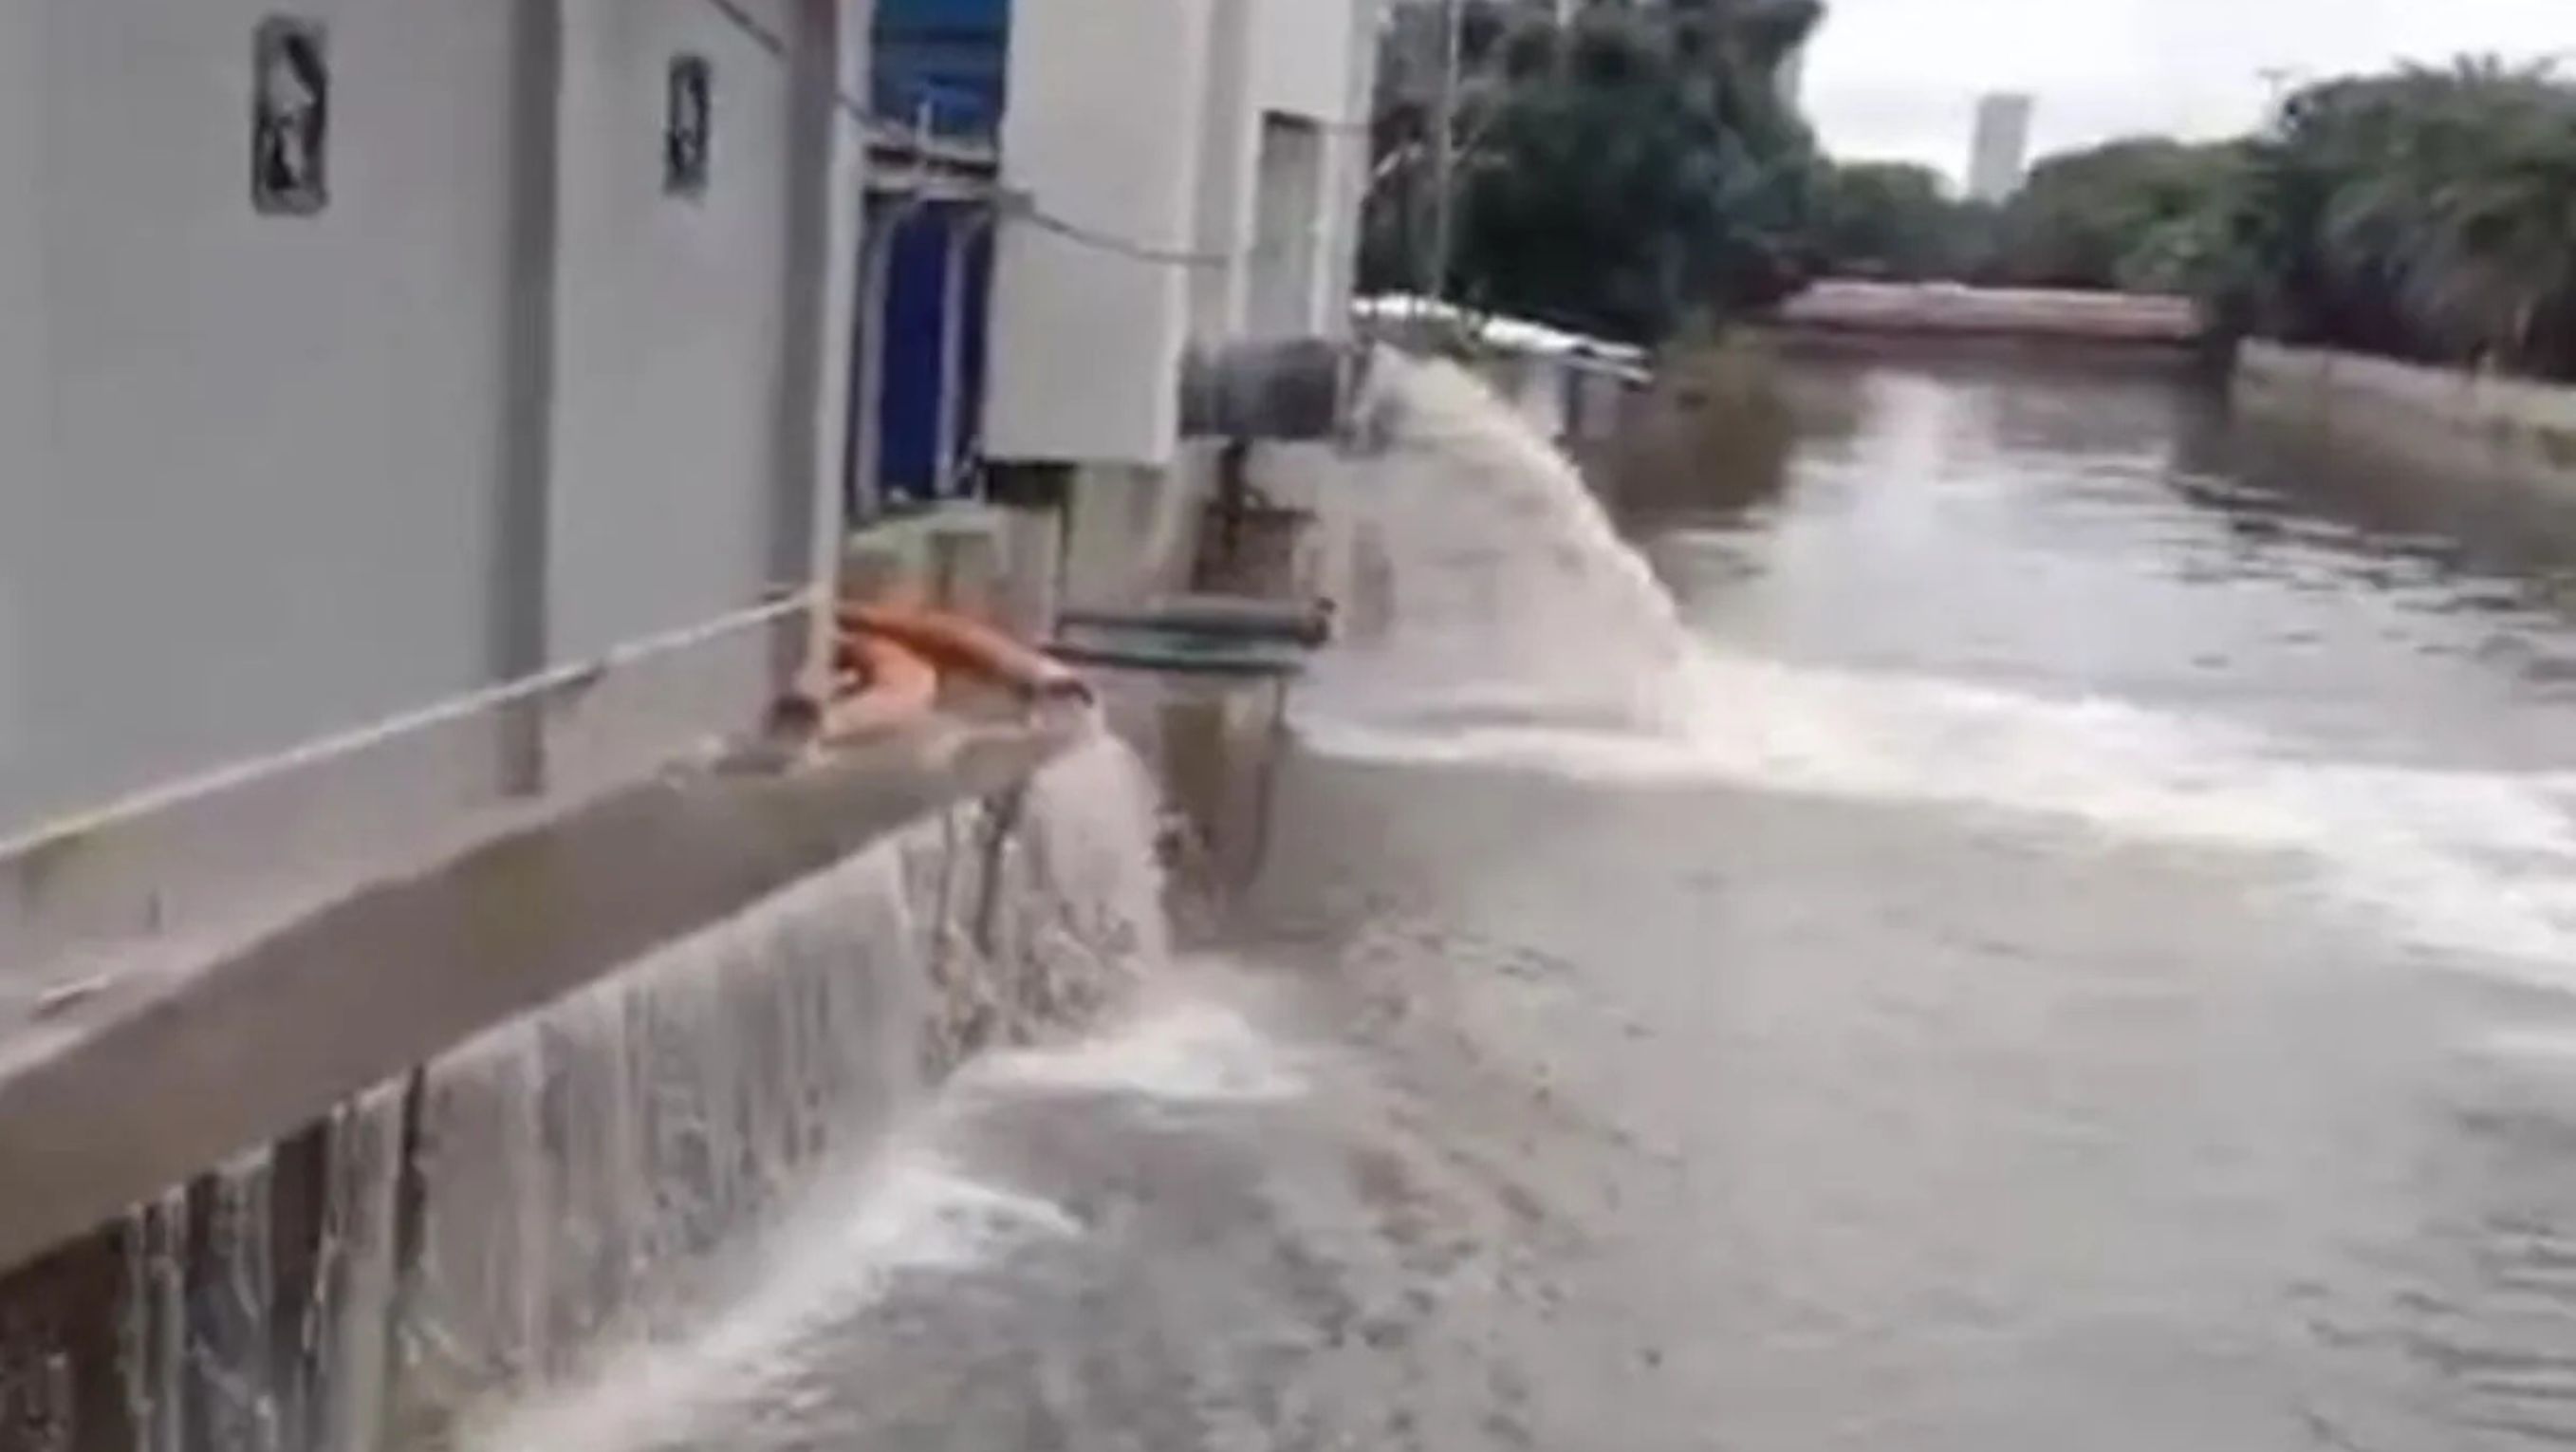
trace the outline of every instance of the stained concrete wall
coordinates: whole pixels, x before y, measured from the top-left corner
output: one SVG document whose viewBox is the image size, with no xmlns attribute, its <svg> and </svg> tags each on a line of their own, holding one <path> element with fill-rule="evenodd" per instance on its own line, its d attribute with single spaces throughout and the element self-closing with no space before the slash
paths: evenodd
<svg viewBox="0 0 2576 1452">
<path fill-rule="evenodd" d="M 2388 452 L 2426 467 L 2493 480 L 2576 493 L 2576 389 L 2448 369 L 2421 367 L 2361 356 L 2251 342 L 2242 349 L 2233 383 L 2234 400 L 2251 415 L 2300 425 Z"/>
<path fill-rule="evenodd" d="M 1314 119 L 1268 111 L 1262 119 L 1247 331 L 1259 338 L 1313 337 L 1323 330 L 1321 283 L 1325 274 L 1323 259 L 1332 242 L 1332 210 L 1326 206 L 1329 156 L 1325 129 Z"/>
</svg>

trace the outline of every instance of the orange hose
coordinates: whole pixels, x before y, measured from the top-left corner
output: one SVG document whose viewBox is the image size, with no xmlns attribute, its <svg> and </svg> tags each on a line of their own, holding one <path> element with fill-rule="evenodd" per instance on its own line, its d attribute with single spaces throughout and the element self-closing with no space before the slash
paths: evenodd
<svg viewBox="0 0 2576 1452">
<path fill-rule="evenodd" d="M 921 718 L 933 708 L 938 688 L 938 673 L 928 661 L 894 641 L 871 637 L 843 638 L 835 653 L 855 665 L 855 671 L 845 668 L 833 701 L 822 713 L 819 734 L 825 741 L 844 741 L 878 733 Z"/>
<path fill-rule="evenodd" d="M 772 708 L 771 730 L 790 740 L 841 743 L 887 732 L 926 717 L 935 707 L 943 670 L 963 672 L 996 681 L 1032 700 L 1093 698 L 1088 684 L 1068 667 L 992 628 L 956 615 L 903 607 L 844 605 L 839 608 L 831 651 L 829 701 L 823 704 L 803 693 L 784 698 Z"/>
<path fill-rule="evenodd" d="M 1083 678 L 1062 663 L 996 629 L 961 616 L 926 610 L 844 603 L 837 617 L 845 637 L 885 638 L 944 669 L 960 670 L 998 681 L 1031 698 L 1091 700 L 1093 692 Z"/>
</svg>

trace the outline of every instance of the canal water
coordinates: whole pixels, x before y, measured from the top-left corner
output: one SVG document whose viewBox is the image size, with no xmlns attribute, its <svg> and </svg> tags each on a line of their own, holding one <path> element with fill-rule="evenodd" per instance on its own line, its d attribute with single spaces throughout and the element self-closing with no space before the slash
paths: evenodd
<svg viewBox="0 0 2576 1452">
<path fill-rule="evenodd" d="M 1461 374 L 1419 365 L 1384 370 L 1381 457 L 1360 464 L 1342 512 L 1351 634 L 1298 702 L 1270 868 L 1223 939 L 1168 964 L 1133 1015 L 1092 1040 L 985 1061 L 747 1283 L 738 1315 L 631 1356 L 482 1430 L 486 1445 L 536 1448 L 1739 1449 L 1743 1452 L 2539 1448 L 2576 1442 L 2576 573 L 2576 529 L 2547 507 L 2258 436 L 2178 379 L 2132 368 L 1808 364 L 1678 383 L 1590 486 Z"/>
</svg>

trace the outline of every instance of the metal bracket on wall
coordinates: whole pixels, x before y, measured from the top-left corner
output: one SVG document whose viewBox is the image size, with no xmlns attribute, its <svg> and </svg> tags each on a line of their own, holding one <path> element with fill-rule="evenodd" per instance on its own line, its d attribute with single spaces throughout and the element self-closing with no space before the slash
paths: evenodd
<svg viewBox="0 0 2576 1452">
<path fill-rule="evenodd" d="M 254 32 L 251 146 L 251 197 L 255 211 L 263 215 L 311 216 L 327 207 L 330 86 L 326 29 L 320 22 L 302 17 L 272 16 L 261 21 Z"/>
<path fill-rule="evenodd" d="M 683 54 L 672 57 L 667 76 L 664 139 L 664 194 L 694 200 L 703 197 L 710 181 L 712 160 L 712 75 L 710 62 L 702 55 Z"/>
</svg>

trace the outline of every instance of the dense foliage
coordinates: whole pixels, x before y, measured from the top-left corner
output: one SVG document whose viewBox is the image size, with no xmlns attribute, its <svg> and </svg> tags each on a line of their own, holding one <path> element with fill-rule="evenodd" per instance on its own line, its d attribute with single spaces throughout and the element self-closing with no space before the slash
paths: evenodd
<svg viewBox="0 0 2576 1452">
<path fill-rule="evenodd" d="M 2206 254 L 2214 213 L 2239 166 L 2239 149 L 2232 145 L 2189 145 L 2160 138 L 2119 141 L 2042 161 L 2002 211 L 1980 279 L 2016 286 L 2170 292 L 2189 288 Z"/>
<path fill-rule="evenodd" d="M 1945 177 L 1931 168 L 1907 163 L 1860 162 L 1829 167 L 1821 182 L 1810 234 L 1812 260 L 1820 269 L 1842 277 L 1911 282 L 1970 277 L 1982 267 L 1991 249 L 1996 219 L 1992 208 L 1952 200 Z"/>
<path fill-rule="evenodd" d="M 2546 71 L 2473 62 L 2333 80 L 2291 95 L 2264 133 L 2220 145 L 2131 138 L 2044 160 L 2001 208 L 1954 201 L 1937 173 L 1910 165 L 1824 162 L 1778 79 L 1821 18 L 1817 0 L 1589 0 L 1565 23 L 1551 0 L 1464 0 L 1453 243 L 1445 273 L 1431 276 L 1441 5 L 1418 0 L 1399 9 L 1384 53 L 1364 275 L 1373 291 L 1438 290 L 1472 307 L 1641 342 L 1778 298 L 1817 274 L 2023 286 L 2197 293 L 2221 332 L 2576 379 L 2576 87 Z"/>
<path fill-rule="evenodd" d="M 2576 88 L 2543 72 L 2468 61 L 2446 70 L 2420 69 L 2318 85 L 2289 99 L 2270 133 L 2254 141 L 2212 227 L 2214 245 L 2201 274 L 2203 291 L 2222 323 L 2234 330 L 2423 360 L 2478 365 L 2576 379 Z"/>
<path fill-rule="evenodd" d="M 1781 94 L 1778 72 L 1819 21 L 1816 0 L 1595 0 L 1561 26 L 1550 4 L 1484 0 L 1470 8 L 1463 47 L 1468 80 L 1459 110 L 1455 240 L 1444 291 L 1466 304 L 1617 338 L 1652 342 L 1700 318 L 1775 298 L 1795 286 L 1820 165 L 1809 130 Z M 1433 96 L 1435 6 L 1399 13 L 1384 64 L 1365 283 L 1375 290 L 1417 290 L 1430 283 Z"/>
<path fill-rule="evenodd" d="M 2002 286 L 2178 292 L 2191 286 L 2211 248 L 2220 202 L 2241 161 L 2236 146 L 2196 146 L 2158 139 L 2134 139 L 2061 155 L 2040 162 L 2019 192 L 2001 207 L 1951 198 L 1945 179 L 1926 167 L 1861 162 L 1834 168 L 1826 183 L 1813 240 L 1818 271 L 1838 276 L 1914 281 L 1938 279 Z"/>
<path fill-rule="evenodd" d="M 1819 270 L 1852 277 L 1949 278 L 1986 284 L 2195 293 L 2222 332 L 2561 378 L 2576 378 L 2576 87 L 2544 70 L 2469 62 L 2328 81 L 2291 96 L 2265 133 L 2236 142 L 2197 146 L 2160 139 L 2126 140 L 2045 160 L 1999 214 L 1950 201 L 1911 167 L 1844 166 L 1827 185 L 1815 242 Z"/>
</svg>

